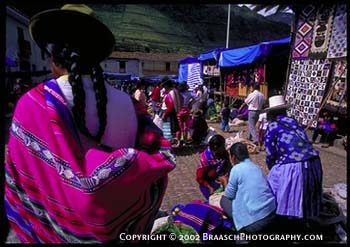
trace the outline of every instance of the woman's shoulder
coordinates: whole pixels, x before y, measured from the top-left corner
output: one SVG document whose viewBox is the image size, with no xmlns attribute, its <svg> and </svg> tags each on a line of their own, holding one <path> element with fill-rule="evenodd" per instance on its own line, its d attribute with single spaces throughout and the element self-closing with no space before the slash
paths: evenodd
<svg viewBox="0 0 350 247">
<path fill-rule="evenodd" d="M 130 95 L 125 92 L 122 91 L 117 89 L 112 86 L 108 84 L 106 84 L 106 87 L 107 95 L 112 96 L 111 99 L 116 99 L 118 101 L 122 100 L 126 100 L 131 101 L 131 99 Z"/>
<path fill-rule="evenodd" d="M 44 83 L 41 83 L 32 88 L 21 96 L 18 103 L 19 104 L 25 101 L 27 104 L 28 100 L 34 102 L 38 102 L 40 98 L 41 99 L 44 99 L 45 97 L 45 93 L 44 95 L 45 88 Z"/>
<path fill-rule="evenodd" d="M 38 113 L 38 109 L 46 109 L 46 102 L 44 92 L 44 85 L 45 84 L 41 83 L 36 86 L 25 93 L 21 96 L 16 104 L 16 115 L 18 114 L 22 115 L 23 114 L 27 115 L 28 114 Z"/>
</svg>

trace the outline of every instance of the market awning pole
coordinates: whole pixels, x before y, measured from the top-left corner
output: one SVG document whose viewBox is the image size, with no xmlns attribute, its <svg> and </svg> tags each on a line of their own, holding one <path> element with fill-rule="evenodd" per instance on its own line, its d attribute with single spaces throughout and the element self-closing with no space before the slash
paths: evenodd
<svg viewBox="0 0 350 247">
<path fill-rule="evenodd" d="M 228 4 L 228 11 L 227 24 L 227 28 L 226 43 L 226 48 L 230 47 L 229 46 L 229 38 L 230 22 L 230 4 Z"/>
<path fill-rule="evenodd" d="M 230 22 L 230 4 L 228 4 L 228 9 L 227 26 L 226 43 L 226 48 L 230 47 L 229 46 L 229 38 Z M 221 70 L 220 71 L 220 89 L 221 97 L 220 95 L 221 103 L 223 103 L 224 93 L 225 92 L 223 76 Z"/>
</svg>

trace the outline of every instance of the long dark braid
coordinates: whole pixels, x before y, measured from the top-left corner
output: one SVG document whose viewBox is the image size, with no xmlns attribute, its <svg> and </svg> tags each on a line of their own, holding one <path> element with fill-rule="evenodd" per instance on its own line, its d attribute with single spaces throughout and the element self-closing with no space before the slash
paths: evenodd
<svg viewBox="0 0 350 247">
<path fill-rule="evenodd" d="M 85 135 L 99 142 L 100 142 L 105 130 L 107 122 L 107 115 L 106 111 L 107 99 L 107 94 L 104 81 L 102 68 L 98 65 L 91 69 L 91 76 L 93 83 L 96 99 L 96 105 L 98 113 L 99 121 L 99 130 L 95 136 L 90 133 L 86 126 L 85 117 L 85 109 L 86 105 L 85 100 L 86 100 L 85 93 L 81 76 L 81 70 L 79 62 L 80 58 L 78 52 L 71 51 L 67 48 L 60 49 L 58 46 L 51 44 L 48 47 L 49 53 L 53 56 L 55 64 L 62 67 L 67 69 L 69 73 L 68 80 L 72 87 L 73 100 L 73 104 L 72 111 L 75 122 L 79 130 Z"/>
<path fill-rule="evenodd" d="M 85 106 L 86 108 L 85 99 L 85 92 L 83 86 L 79 64 L 79 55 L 75 52 L 71 52 L 70 57 L 71 64 L 68 68 L 69 74 L 68 80 L 72 87 L 73 101 L 73 105 L 72 110 L 75 121 L 79 130 L 84 134 L 92 138 L 94 137 L 89 131 L 86 126 L 85 117 Z"/>
<path fill-rule="evenodd" d="M 93 83 L 96 99 L 96 107 L 98 112 L 99 122 L 99 129 L 97 135 L 94 137 L 98 140 L 101 139 L 104 133 L 107 122 L 107 115 L 106 111 L 107 99 L 107 93 L 103 76 L 103 72 L 102 68 L 98 65 L 92 69 L 91 77 L 93 82 Z"/>
</svg>

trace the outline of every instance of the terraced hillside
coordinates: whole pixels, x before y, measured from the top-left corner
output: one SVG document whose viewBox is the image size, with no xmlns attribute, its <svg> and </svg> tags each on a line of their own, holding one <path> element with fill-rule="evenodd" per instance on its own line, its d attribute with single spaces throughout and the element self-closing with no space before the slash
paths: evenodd
<svg viewBox="0 0 350 247">
<path fill-rule="evenodd" d="M 101 19 L 113 32 L 116 38 L 116 50 L 127 51 L 160 52 L 181 53 L 190 53 L 196 55 L 206 50 L 219 47 L 224 47 L 226 43 L 226 39 L 227 5 L 142 5 L 138 4 L 132 5 L 92 4 L 88 6 L 93 8 Z M 232 5 L 231 10 L 230 41 L 230 47 L 238 47 L 253 44 L 264 41 L 281 38 L 290 34 L 290 26 L 282 22 L 277 22 L 256 14 L 247 8 L 242 8 Z"/>
<path fill-rule="evenodd" d="M 102 6 L 92 6 L 96 11 L 97 14 L 101 19 L 112 31 L 116 39 L 116 46 L 118 50 L 127 51 L 149 51 L 153 52 L 157 51 L 162 52 L 182 52 L 184 48 L 193 46 L 193 41 L 192 34 L 185 29 L 183 23 L 178 23 L 150 5 L 104 5 Z"/>
<path fill-rule="evenodd" d="M 120 51 L 165 52 L 197 55 L 201 52 L 214 48 L 221 47 L 225 47 L 226 42 L 227 14 L 227 4 L 218 5 L 210 4 L 164 4 L 160 5 L 152 4 L 147 5 L 135 4 L 118 4 L 111 1 L 110 3 L 102 4 L 93 4 L 87 3 L 87 5 L 94 9 L 97 15 L 113 32 L 116 38 L 116 49 Z M 253 12 L 245 7 L 240 7 L 231 4 L 230 47 L 236 47 L 254 44 L 264 41 L 276 39 L 288 36 L 290 33 L 290 26 L 286 23 L 291 16 L 290 14 L 281 13 L 268 18 L 264 17 Z M 43 10 L 53 8 L 59 8 L 62 6 L 58 2 L 32 3 L 16 0 L 8 0 L 8 4 L 15 7 L 25 14 L 29 17 Z"/>
</svg>

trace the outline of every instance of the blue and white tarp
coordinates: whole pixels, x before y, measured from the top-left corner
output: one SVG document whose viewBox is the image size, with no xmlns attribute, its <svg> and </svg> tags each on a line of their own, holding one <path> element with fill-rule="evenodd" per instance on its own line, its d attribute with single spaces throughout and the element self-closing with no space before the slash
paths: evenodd
<svg viewBox="0 0 350 247">
<path fill-rule="evenodd" d="M 186 81 L 189 87 L 189 91 L 193 91 L 196 86 L 198 85 L 202 85 L 203 83 L 203 79 L 202 67 L 200 61 L 196 58 L 187 58 L 185 59 L 180 61 L 179 64 L 179 69 L 178 82 L 182 83 L 180 82 Z"/>
<path fill-rule="evenodd" d="M 218 65 L 221 67 L 233 67 L 246 64 L 249 64 L 260 59 L 268 56 L 271 52 L 273 47 L 280 45 L 289 45 L 290 41 L 290 37 L 282 39 L 258 43 L 260 44 L 245 47 L 232 49 L 221 51 Z"/>
<path fill-rule="evenodd" d="M 199 55 L 198 60 L 202 61 L 201 62 L 214 59 L 214 60 L 218 61 L 220 56 L 220 53 L 223 51 L 228 50 L 228 48 L 217 48 L 207 51 L 204 52 Z"/>
</svg>

